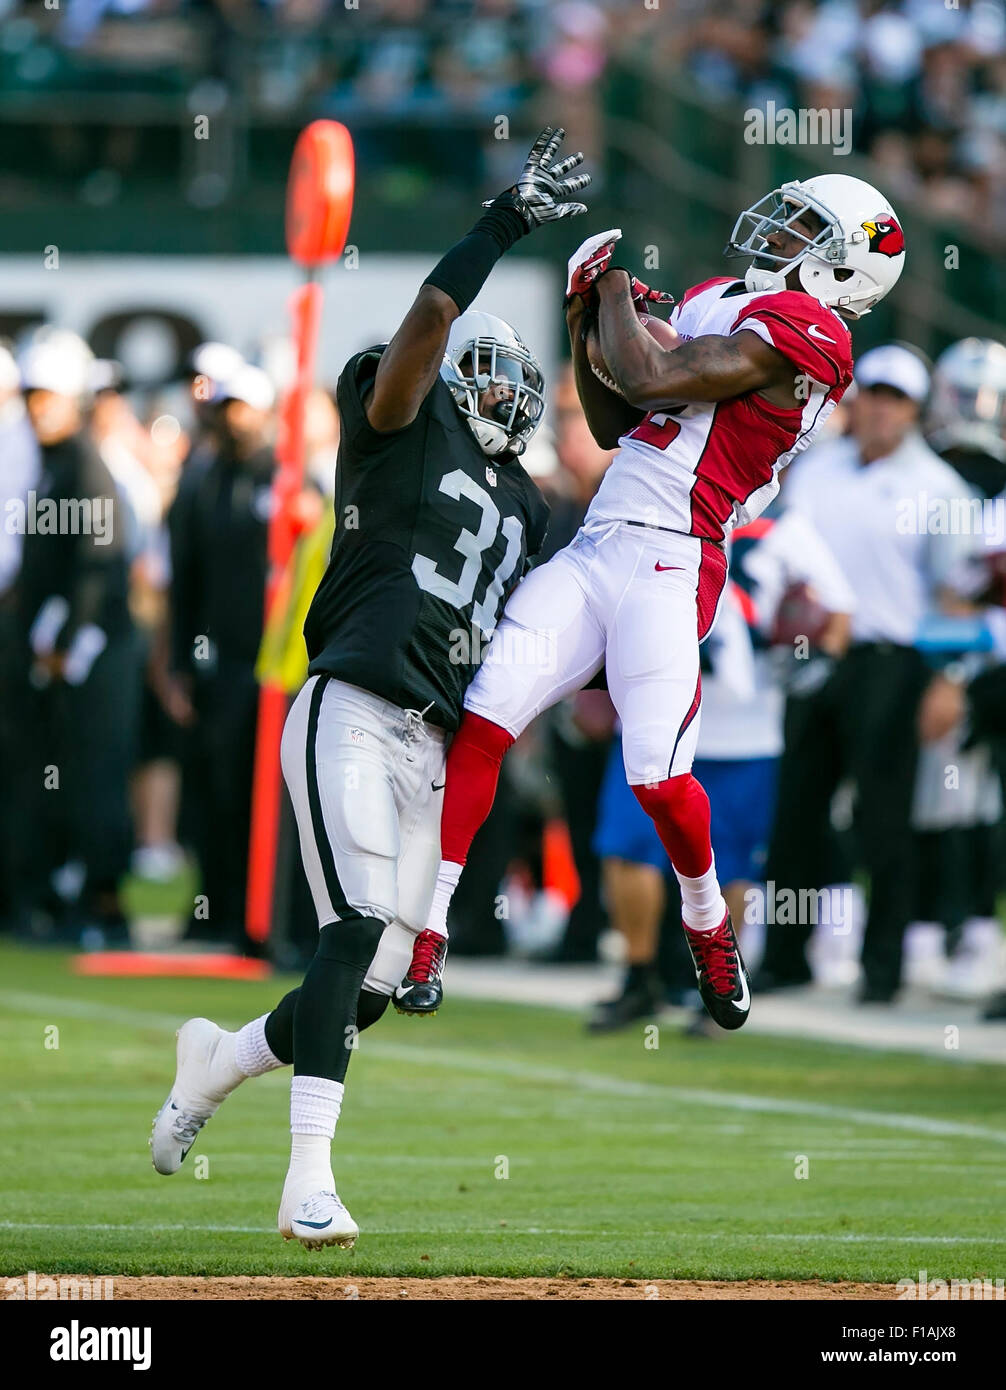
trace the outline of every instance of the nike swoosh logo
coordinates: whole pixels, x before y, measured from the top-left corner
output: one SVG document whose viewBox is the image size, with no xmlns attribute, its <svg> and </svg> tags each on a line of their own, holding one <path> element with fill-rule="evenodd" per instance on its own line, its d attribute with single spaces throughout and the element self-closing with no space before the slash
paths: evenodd
<svg viewBox="0 0 1006 1390">
<path fill-rule="evenodd" d="M 670 566 L 665 566 L 657 562 L 654 567 L 656 572 L 663 572 L 673 570 L 682 570 L 684 567 Z"/>
<path fill-rule="evenodd" d="M 411 991 L 411 986 L 406 988 L 400 985 L 396 988 L 395 995 L 396 998 L 405 998 Z"/>
<path fill-rule="evenodd" d="M 446 783 L 438 784 L 431 782 L 431 790 L 435 792 L 444 789 Z"/>
<path fill-rule="evenodd" d="M 822 333 L 816 324 L 809 324 L 808 329 L 809 336 L 834 344 L 835 340 Z"/>
<path fill-rule="evenodd" d="M 312 1229 L 321 1230 L 325 1229 L 332 1224 L 332 1218 L 328 1218 L 325 1222 L 314 1222 L 301 1219 L 297 1221 L 297 1225 L 307 1227 Z"/>
<path fill-rule="evenodd" d="M 747 1011 L 750 1007 L 750 995 L 747 978 L 742 971 L 740 975 L 740 980 L 742 991 L 741 999 L 732 1001 L 735 1008 L 739 1011 Z"/>
</svg>

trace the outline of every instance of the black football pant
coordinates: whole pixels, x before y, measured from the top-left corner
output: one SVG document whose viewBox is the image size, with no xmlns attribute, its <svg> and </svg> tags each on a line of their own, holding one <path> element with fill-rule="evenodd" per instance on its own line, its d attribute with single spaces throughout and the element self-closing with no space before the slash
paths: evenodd
<svg viewBox="0 0 1006 1390">
<path fill-rule="evenodd" d="M 824 687 L 808 697 L 790 697 L 786 706 L 784 750 L 780 766 L 778 805 L 766 871 L 777 895 L 783 890 L 815 892 L 846 877 L 837 854 L 830 818 L 831 800 L 840 781 L 851 777 L 857 790 L 852 845 L 856 865 L 869 876 L 869 907 L 861 959 L 867 986 L 880 993 L 893 992 L 900 984 L 903 934 L 914 912 L 914 839 L 910 824 L 918 748 L 916 721 L 920 698 L 929 678 L 922 658 L 914 649 L 890 644 L 854 644 Z M 807 979 L 805 947 L 814 923 L 768 926 L 764 969 L 785 982 Z"/>
</svg>

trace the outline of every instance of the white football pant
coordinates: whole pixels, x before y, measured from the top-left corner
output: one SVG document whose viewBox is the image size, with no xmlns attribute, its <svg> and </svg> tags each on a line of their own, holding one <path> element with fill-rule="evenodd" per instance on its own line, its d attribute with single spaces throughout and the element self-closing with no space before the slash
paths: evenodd
<svg viewBox="0 0 1006 1390">
<path fill-rule="evenodd" d="M 466 693 L 465 707 L 519 736 L 535 716 L 588 683 L 604 663 L 609 692 L 622 722 L 622 748 L 627 780 L 632 785 L 652 785 L 690 770 L 698 737 L 700 700 L 699 643 L 711 630 L 725 586 L 728 565 L 722 546 L 676 532 L 618 522 L 600 522 L 580 530 L 569 545 L 519 584 L 508 602 L 483 663 Z"/>
<path fill-rule="evenodd" d="M 352 911 L 380 919 L 387 924 L 364 983 L 366 989 L 389 996 L 410 968 L 415 935 L 426 926 L 440 858 L 440 828 L 447 743 L 445 731 L 369 692 L 324 675 L 310 678 L 296 698 L 284 727 L 281 748 L 282 768 L 296 815 L 302 858 L 321 928 Z"/>
</svg>

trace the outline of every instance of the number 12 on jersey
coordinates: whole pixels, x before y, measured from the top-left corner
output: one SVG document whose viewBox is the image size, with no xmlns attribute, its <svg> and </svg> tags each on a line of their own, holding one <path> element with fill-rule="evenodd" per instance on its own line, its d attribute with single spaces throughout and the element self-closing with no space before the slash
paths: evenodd
<svg viewBox="0 0 1006 1390">
<path fill-rule="evenodd" d="M 637 426 L 628 433 L 627 438 L 637 439 L 661 450 L 665 450 L 680 432 L 681 426 L 675 419 L 663 413 L 651 413 Z"/>
</svg>

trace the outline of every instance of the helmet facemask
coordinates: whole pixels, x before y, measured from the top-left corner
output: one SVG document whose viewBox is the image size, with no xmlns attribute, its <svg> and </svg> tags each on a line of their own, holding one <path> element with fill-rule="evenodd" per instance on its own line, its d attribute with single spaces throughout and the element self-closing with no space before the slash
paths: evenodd
<svg viewBox="0 0 1006 1390">
<path fill-rule="evenodd" d="M 507 453 L 516 456 L 522 454 L 540 422 L 544 411 L 544 383 L 540 367 L 530 350 L 518 343 L 503 343 L 488 335 L 460 341 L 445 356 L 443 376 L 459 409 L 484 452 L 491 457 Z M 511 388 L 510 398 L 501 399 L 486 416 L 479 411 L 479 400 L 494 382 Z"/>
<path fill-rule="evenodd" d="M 845 258 L 844 240 L 834 214 L 815 200 L 802 195 L 799 200 L 784 188 L 778 188 L 765 196 L 738 216 L 724 254 L 730 256 L 751 256 L 755 258 L 752 268 L 767 275 L 778 276 L 780 281 L 764 288 L 785 288 L 785 277 L 812 251 L 823 259 L 840 264 Z M 774 252 L 767 242 L 767 236 L 783 230 L 804 245 L 794 256 L 786 257 Z M 817 213 L 823 225 L 814 236 L 809 237 L 794 225 L 805 216 L 808 208 Z"/>
</svg>

